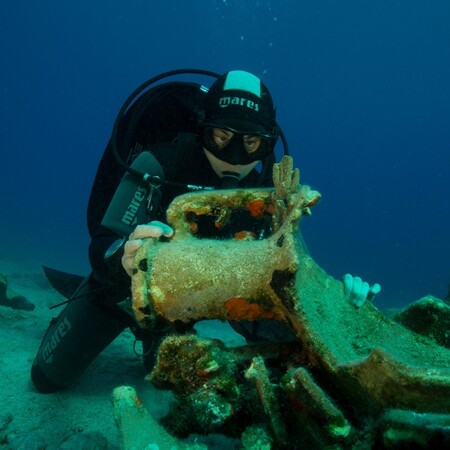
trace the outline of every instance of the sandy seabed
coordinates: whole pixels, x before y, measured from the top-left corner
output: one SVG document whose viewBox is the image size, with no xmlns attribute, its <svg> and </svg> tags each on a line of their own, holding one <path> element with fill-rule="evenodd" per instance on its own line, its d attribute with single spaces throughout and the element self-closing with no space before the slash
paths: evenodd
<svg viewBox="0 0 450 450">
<path fill-rule="evenodd" d="M 140 357 L 133 352 L 134 336 L 128 330 L 123 333 L 94 361 L 77 384 L 68 390 L 53 394 L 39 394 L 30 381 L 30 368 L 44 333 L 51 319 L 57 315 L 61 308 L 50 310 L 49 307 L 65 300 L 48 283 L 40 266 L 34 263 L 20 263 L 0 260 L 0 272 L 6 274 L 10 290 L 25 297 L 36 306 L 33 311 L 14 310 L 0 305 L 0 376 L 2 383 L 0 390 L 0 448 L 17 450 L 48 449 L 121 449 L 119 433 L 114 421 L 112 401 L 112 391 L 116 386 L 129 385 L 136 389 L 144 404 L 154 417 L 160 418 L 166 414 L 172 397 L 170 392 L 156 390 L 144 379 L 145 373 Z M 217 327 L 217 323 L 205 323 L 201 334 L 207 335 L 211 333 L 225 341 L 238 341 L 242 338 L 225 327 Z M 135 348 L 140 352 L 140 344 Z M 212 442 L 210 448 L 216 447 Z"/>
</svg>

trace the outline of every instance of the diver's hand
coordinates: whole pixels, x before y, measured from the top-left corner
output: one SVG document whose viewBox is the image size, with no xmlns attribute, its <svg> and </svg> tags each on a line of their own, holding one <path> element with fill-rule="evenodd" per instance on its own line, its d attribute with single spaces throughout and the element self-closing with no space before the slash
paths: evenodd
<svg viewBox="0 0 450 450">
<path fill-rule="evenodd" d="M 129 238 L 124 247 L 124 254 L 121 260 L 123 267 L 129 276 L 132 275 L 134 260 L 137 251 L 143 244 L 145 239 L 152 238 L 158 238 L 162 236 L 171 237 L 174 231 L 169 225 L 158 221 L 153 221 L 148 224 L 138 225 L 135 229 L 129 236 Z"/>
<path fill-rule="evenodd" d="M 370 287 L 367 282 L 363 282 L 361 278 L 346 274 L 343 278 L 344 288 L 345 294 L 348 298 L 350 302 L 359 308 L 363 305 L 366 300 L 372 300 L 381 290 L 381 286 L 377 283 Z"/>
</svg>

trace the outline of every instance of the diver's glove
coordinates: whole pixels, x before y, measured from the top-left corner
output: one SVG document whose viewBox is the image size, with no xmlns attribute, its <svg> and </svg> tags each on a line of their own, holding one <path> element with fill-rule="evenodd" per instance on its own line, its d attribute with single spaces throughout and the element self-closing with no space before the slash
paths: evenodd
<svg viewBox="0 0 450 450">
<path fill-rule="evenodd" d="M 377 283 L 370 287 L 367 282 L 363 282 L 360 277 L 354 277 L 350 274 L 346 274 L 343 278 L 344 287 L 344 291 L 350 302 L 359 308 L 363 305 L 366 300 L 372 300 L 381 290 L 381 286 Z"/>
<path fill-rule="evenodd" d="M 129 238 L 124 247 L 124 253 L 121 260 L 123 267 L 129 276 L 132 275 L 134 260 L 137 250 L 142 246 L 145 239 L 152 238 L 158 238 L 162 236 L 171 237 L 174 231 L 169 225 L 158 221 L 154 221 L 143 225 L 138 225 L 135 229 L 129 236 Z"/>
</svg>

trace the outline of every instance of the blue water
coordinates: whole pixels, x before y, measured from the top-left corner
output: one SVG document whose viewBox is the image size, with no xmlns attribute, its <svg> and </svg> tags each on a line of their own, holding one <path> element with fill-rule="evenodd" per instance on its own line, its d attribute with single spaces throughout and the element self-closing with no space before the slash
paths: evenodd
<svg viewBox="0 0 450 450">
<path fill-rule="evenodd" d="M 301 226 L 310 251 L 318 263 L 333 276 L 340 277 L 346 272 L 356 273 L 371 282 L 379 281 L 384 289 L 376 301 L 381 306 L 403 305 L 428 294 L 445 297 L 450 279 L 450 183 L 448 175 L 450 156 L 450 3 L 446 0 L 344 0 L 269 0 L 123 1 L 114 0 L 40 1 L 25 0 L 0 4 L 0 124 L 1 159 L 0 166 L 0 258 L 30 259 L 71 271 L 85 273 L 88 269 L 86 250 L 88 242 L 84 210 L 98 162 L 109 137 L 115 115 L 128 94 L 143 81 L 160 72 L 185 66 L 224 72 L 231 69 L 245 69 L 263 78 L 275 98 L 279 118 L 304 181 L 323 193 L 323 198 Z"/>
</svg>

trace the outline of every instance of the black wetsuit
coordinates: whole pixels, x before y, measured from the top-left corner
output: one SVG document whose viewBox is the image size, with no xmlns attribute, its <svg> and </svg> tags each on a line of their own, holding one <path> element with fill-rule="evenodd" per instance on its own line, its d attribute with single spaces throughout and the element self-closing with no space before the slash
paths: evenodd
<svg viewBox="0 0 450 450">
<path fill-rule="evenodd" d="M 42 392 L 52 392 L 68 386 L 78 379 L 88 365 L 127 327 L 137 329 L 134 319 L 117 305 L 130 295 L 130 279 L 120 263 L 123 251 L 115 254 L 112 261 L 105 260 L 105 253 L 114 241 L 127 236 L 120 236 L 101 225 L 102 219 L 125 171 L 114 160 L 111 153 L 107 150 L 100 164 L 92 190 L 88 208 L 88 226 L 92 238 L 89 250 L 92 272 L 84 281 L 74 295 L 72 300 L 57 318 L 53 320 L 44 338 L 32 367 L 32 379 L 37 389 Z M 223 180 L 217 176 L 211 167 L 200 144 L 194 135 L 181 137 L 177 142 L 152 146 L 150 150 L 162 167 L 166 181 L 174 181 L 181 184 L 193 184 L 220 188 Z M 169 185 L 160 186 L 160 201 L 146 221 L 157 220 L 165 222 L 165 213 L 168 206 L 175 197 L 188 191 L 187 188 Z M 265 178 L 257 170 L 253 170 L 239 183 L 239 187 L 271 186 L 271 169 Z M 247 330 L 239 329 L 245 336 Z"/>
</svg>

